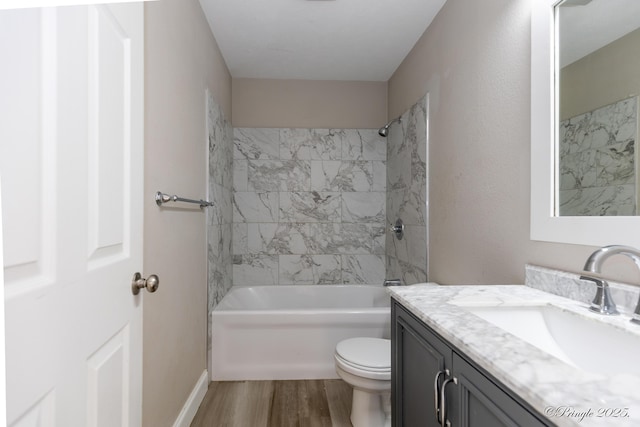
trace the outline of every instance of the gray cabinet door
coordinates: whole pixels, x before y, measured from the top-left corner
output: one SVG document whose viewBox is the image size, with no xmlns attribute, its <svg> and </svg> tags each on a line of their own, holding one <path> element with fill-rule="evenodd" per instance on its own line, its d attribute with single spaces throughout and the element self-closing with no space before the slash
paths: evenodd
<svg viewBox="0 0 640 427">
<path fill-rule="evenodd" d="M 555 425 L 526 408 L 528 406 L 474 366 L 422 322 L 394 300 L 392 307 L 392 418 L 394 427 L 438 427 L 434 382 L 438 373 L 447 370 L 451 373 L 447 378 L 456 378 L 456 382 L 448 382 L 445 391 L 447 425 L 458 427 L 547 427 Z M 440 378 L 438 389 L 445 378 L 444 373 Z"/>
<path fill-rule="evenodd" d="M 455 388 L 455 407 L 450 409 L 447 416 L 453 426 L 468 427 L 541 427 L 549 425 L 542 422 L 522 406 L 507 393 L 491 381 L 459 355 L 454 352 L 453 359 L 454 375 L 457 379 L 457 385 L 451 384 L 447 387 Z"/>
<path fill-rule="evenodd" d="M 422 323 L 395 302 L 392 307 L 392 315 L 394 320 L 392 328 L 392 340 L 394 344 L 392 352 L 392 411 L 394 427 L 425 427 L 438 426 L 436 415 L 435 402 L 434 381 L 438 373 L 451 366 L 452 351 L 444 342 L 428 331 Z M 440 383 L 445 378 L 441 375 Z"/>
</svg>

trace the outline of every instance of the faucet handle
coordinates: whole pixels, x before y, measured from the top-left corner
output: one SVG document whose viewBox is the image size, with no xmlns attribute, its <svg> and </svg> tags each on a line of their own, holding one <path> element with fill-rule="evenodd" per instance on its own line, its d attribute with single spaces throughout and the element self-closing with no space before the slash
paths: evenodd
<svg viewBox="0 0 640 427">
<path fill-rule="evenodd" d="M 401 286 L 404 284 L 402 279 L 385 279 L 383 283 L 383 286 L 387 287 L 388 286 Z"/>
<path fill-rule="evenodd" d="M 607 281 L 589 276 L 581 275 L 579 279 L 595 282 L 597 289 L 596 294 L 590 306 L 590 310 L 603 315 L 618 315 L 619 313 L 610 293 L 610 288 Z"/>
</svg>

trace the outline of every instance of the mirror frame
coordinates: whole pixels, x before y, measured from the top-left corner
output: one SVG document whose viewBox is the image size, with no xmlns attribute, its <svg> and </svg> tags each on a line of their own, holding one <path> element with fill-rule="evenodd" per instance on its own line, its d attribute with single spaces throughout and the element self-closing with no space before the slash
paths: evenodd
<svg viewBox="0 0 640 427">
<path fill-rule="evenodd" d="M 555 184 L 557 166 L 556 145 L 556 104 L 555 65 L 558 55 L 554 44 L 557 27 L 555 21 L 555 7 L 561 0 L 533 0 L 531 22 L 531 203 L 530 236 L 532 240 L 596 246 L 619 244 L 640 247 L 640 216 L 555 216 L 554 206 L 556 201 Z"/>
</svg>

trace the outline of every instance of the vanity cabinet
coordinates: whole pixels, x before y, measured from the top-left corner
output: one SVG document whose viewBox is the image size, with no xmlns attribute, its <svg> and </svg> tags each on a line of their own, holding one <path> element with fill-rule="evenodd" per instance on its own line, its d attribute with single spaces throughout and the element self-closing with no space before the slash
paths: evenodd
<svg viewBox="0 0 640 427">
<path fill-rule="evenodd" d="M 474 366 L 473 362 L 444 340 L 396 301 L 392 299 L 392 414 L 394 427 L 434 427 L 438 426 L 469 427 L 495 427 L 506 426 L 537 427 L 554 425 L 526 408 L 524 403 L 493 379 Z"/>
</svg>

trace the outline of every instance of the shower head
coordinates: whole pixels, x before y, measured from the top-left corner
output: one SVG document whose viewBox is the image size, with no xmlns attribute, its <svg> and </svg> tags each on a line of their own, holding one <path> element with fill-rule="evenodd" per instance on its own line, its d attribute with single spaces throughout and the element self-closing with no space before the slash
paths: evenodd
<svg viewBox="0 0 640 427">
<path fill-rule="evenodd" d="M 378 132 L 380 136 L 385 137 L 387 137 L 389 131 L 389 127 L 395 122 L 399 122 L 401 121 L 400 117 L 397 118 L 392 120 L 384 126 L 385 127 L 380 128 Z"/>
</svg>

